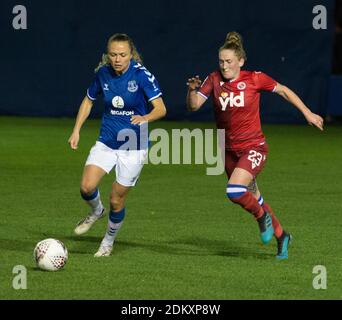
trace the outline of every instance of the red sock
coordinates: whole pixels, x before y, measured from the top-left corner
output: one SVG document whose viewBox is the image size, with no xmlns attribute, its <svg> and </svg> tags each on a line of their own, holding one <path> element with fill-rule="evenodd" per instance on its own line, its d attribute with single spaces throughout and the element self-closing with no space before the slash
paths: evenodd
<svg viewBox="0 0 342 320">
<path fill-rule="evenodd" d="M 230 200 L 235 203 L 239 204 L 241 206 L 246 210 L 252 214 L 255 218 L 256 219 L 260 218 L 264 213 L 264 209 L 260 205 L 253 195 L 252 193 L 247 191 L 241 196 L 237 198 L 231 198 Z"/>
<path fill-rule="evenodd" d="M 264 202 L 262 206 L 264 210 L 268 212 L 271 215 L 272 219 L 272 223 L 274 231 L 274 234 L 276 238 L 280 238 L 283 232 L 283 229 L 280 223 L 276 217 L 271 207 L 265 202 Z"/>
</svg>

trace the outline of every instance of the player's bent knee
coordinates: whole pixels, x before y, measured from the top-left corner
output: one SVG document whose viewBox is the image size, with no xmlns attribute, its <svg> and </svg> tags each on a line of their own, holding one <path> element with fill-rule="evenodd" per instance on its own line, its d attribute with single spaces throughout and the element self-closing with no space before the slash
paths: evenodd
<svg viewBox="0 0 342 320">
<path fill-rule="evenodd" d="M 97 187 L 89 184 L 83 184 L 82 182 L 80 189 L 81 194 L 84 195 L 88 195 L 88 196 L 92 194 L 96 191 Z"/>
<path fill-rule="evenodd" d="M 239 203 L 239 199 L 247 192 L 247 186 L 241 185 L 232 184 L 228 184 L 227 187 L 226 191 L 228 199 L 235 203 Z"/>
<path fill-rule="evenodd" d="M 110 200 L 110 204 L 111 210 L 116 211 L 121 210 L 125 205 L 125 199 L 122 197 L 117 196 L 115 197 L 111 197 Z"/>
</svg>

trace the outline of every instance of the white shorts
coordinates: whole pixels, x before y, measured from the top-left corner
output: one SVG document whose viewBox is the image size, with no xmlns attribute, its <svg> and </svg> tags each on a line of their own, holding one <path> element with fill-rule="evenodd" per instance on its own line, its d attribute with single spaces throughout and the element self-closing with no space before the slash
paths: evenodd
<svg viewBox="0 0 342 320">
<path fill-rule="evenodd" d="M 109 174 L 115 165 L 116 177 L 116 181 L 123 186 L 130 187 L 135 185 L 138 179 L 143 166 L 148 154 L 148 150 L 115 150 L 110 148 L 101 142 L 97 141 L 95 145 L 91 149 L 85 165 L 95 165 L 99 167 Z"/>
</svg>

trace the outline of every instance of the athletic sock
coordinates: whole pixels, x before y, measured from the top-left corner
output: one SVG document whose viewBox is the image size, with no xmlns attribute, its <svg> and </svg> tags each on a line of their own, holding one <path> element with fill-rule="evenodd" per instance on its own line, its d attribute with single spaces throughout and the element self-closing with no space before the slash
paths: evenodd
<svg viewBox="0 0 342 320">
<path fill-rule="evenodd" d="M 101 201 L 99 189 L 98 188 L 90 195 L 88 195 L 81 192 L 81 195 L 82 197 L 92 209 L 92 214 L 99 216 L 101 215 L 104 207 Z"/>
<path fill-rule="evenodd" d="M 283 229 L 279 221 L 275 215 L 272 209 L 263 199 L 261 195 L 260 196 L 258 202 L 263 207 L 264 211 L 268 212 L 271 215 L 273 228 L 274 230 L 274 234 L 277 239 L 281 237 L 283 233 Z"/>
<path fill-rule="evenodd" d="M 125 208 L 122 209 L 122 210 L 118 212 L 110 211 L 108 220 L 108 224 L 107 231 L 104 238 L 103 239 L 102 244 L 106 245 L 107 246 L 112 246 L 119 230 L 123 224 L 123 220 L 125 216 Z"/>
<path fill-rule="evenodd" d="M 253 215 L 256 219 L 258 219 L 262 217 L 264 213 L 264 210 L 257 200 L 255 198 L 251 192 L 247 191 L 247 187 L 243 185 L 228 184 L 227 189 L 227 195 L 229 199 L 233 202 L 238 204 Z"/>
</svg>

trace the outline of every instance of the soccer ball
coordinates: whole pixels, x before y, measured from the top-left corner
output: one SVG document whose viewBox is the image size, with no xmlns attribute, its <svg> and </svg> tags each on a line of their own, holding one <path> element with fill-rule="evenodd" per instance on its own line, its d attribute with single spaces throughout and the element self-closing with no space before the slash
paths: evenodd
<svg viewBox="0 0 342 320">
<path fill-rule="evenodd" d="M 65 265 L 68 259 L 68 252 L 66 246 L 60 240 L 54 239 L 49 238 L 38 242 L 34 250 L 34 258 L 38 267 L 43 270 L 50 271 L 56 271 L 62 269 Z"/>
</svg>

